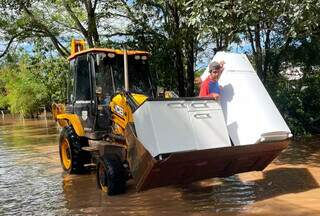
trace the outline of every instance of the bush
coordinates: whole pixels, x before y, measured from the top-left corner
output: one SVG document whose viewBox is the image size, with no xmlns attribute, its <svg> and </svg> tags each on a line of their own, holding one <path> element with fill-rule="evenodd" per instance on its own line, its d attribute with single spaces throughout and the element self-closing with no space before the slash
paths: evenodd
<svg viewBox="0 0 320 216">
<path fill-rule="evenodd" d="M 318 98 L 320 94 L 320 74 L 314 73 L 297 80 L 288 80 L 284 78 L 278 76 L 269 78 L 266 86 L 270 94 L 282 115 L 285 119 L 288 125 L 292 131 L 294 135 L 299 136 L 315 133 L 320 133 L 320 116 L 319 112 L 320 108 L 320 102 Z"/>
<path fill-rule="evenodd" d="M 47 59 L 43 57 L 32 57 L 28 55 L 24 55 L 18 58 L 17 62 L 6 62 L 6 65 L 0 68 L 0 77 L 2 81 L 0 84 L 0 108 L 8 108 L 11 113 L 19 114 L 25 117 L 33 117 L 43 106 L 48 107 L 50 106 L 52 102 L 60 102 L 65 100 L 65 88 L 66 90 L 65 80 L 63 75 L 67 73 L 66 60 L 59 58 L 51 58 Z"/>
</svg>

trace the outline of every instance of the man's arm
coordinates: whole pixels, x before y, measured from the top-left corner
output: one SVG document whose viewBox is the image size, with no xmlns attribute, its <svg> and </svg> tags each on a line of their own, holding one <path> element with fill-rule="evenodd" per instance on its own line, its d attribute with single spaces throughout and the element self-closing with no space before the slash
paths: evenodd
<svg viewBox="0 0 320 216">
<path fill-rule="evenodd" d="M 224 67 L 225 61 L 221 61 L 219 62 L 220 66 L 220 67 L 218 79 L 218 81 L 221 75 L 224 70 Z"/>
</svg>

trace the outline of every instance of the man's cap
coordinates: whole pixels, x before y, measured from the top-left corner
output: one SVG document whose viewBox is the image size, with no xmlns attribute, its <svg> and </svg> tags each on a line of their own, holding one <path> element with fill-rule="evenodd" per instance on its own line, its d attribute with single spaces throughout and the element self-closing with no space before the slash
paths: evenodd
<svg viewBox="0 0 320 216">
<path fill-rule="evenodd" d="M 220 69 L 221 67 L 221 66 L 218 62 L 214 61 L 210 63 L 209 66 L 209 71 L 211 74 L 211 71 Z"/>
</svg>

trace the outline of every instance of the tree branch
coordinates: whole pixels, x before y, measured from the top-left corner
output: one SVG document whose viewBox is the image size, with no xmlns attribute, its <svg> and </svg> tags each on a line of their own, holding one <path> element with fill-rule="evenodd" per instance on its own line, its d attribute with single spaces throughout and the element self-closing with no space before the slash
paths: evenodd
<svg viewBox="0 0 320 216">
<path fill-rule="evenodd" d="M 90 41 L 88 37 L 88 32 L 81 23 L 77 16 L 75 15 L 70 6 L 65 0 L 62 1 L 65 8 L 71 17 L 75 22 L 79 29 L 82 33 L 88 42 L 89 43 Z"/>
<path fill-rule="evenodd" d="M 88 30 L 87 29 L 88 34 L 88 38 L 90 38 L 90 41 L 88 41 L 89 47 L 93 47 L 100 44 L 99 34 L 98 33 L 96 21 L 95 9 L 92 4 L 91 0 L 84 0 L 84 2 L 87 14 Z"/>
<path fill-rule="evenodd" d="M 95 11 L 97 6 L 98 0 L 95 0 L 93 6 L 93 10 Z"/>
<path fill-rule="evenodd" d="M 120 1 L 124 6 L 126 9 L 128 13 L 128 17 L 127 18 L 131 20 L 134 23 L 143 28 L 144 32 L 144 33 L 148 33 L 154 35 L 156 35 L 162 38 L 165 38 L 165 36 L 156 31 L 148 26 L 143 22 L 135 18 L 135 14 L 134 13 L 131 9 L 127 4 L 125 0 L 120 0 Z"/>
<path fill-rule="evenodd" d="M 250 26 L 247 26 L 249 37 L 250 42 L 253 53 L 255 54 L 256 52 L 254 45 L 254 40 L 253 36 L 251 32 Z"/>
<path fill-rule="evenodd" d="M 66 24 L 57 20 L 55 20 L 55 22 L 64 27 L 70 30 L 77 31 L 77 32 L 82 33 L 79 29 L 75 27 L 69 26 Z"/>
<path fill-rule="evenodd" d="M 110 15 L 119 17 L 124 18 L 130 19 L 130 17 L 129 16 L 117 13 L 110 13 Z M 97 17 L 101 18 L 106 16 L 103 14 L 102 13 L 101 15 Z"/>
<path fill-rule="evenodd" d="M 0 58 L 1 58 L 6 55 L 9 50 L 11 45 L 18 36 L 19 34 L 15 35 L 9 40 L 9 41 L 4 51 L 0 54 Z"/>
<path fill-rule="evenodd" d="M 38 26 L 38 28 L 43 29 L 44 33 L 45 31 L 48 37 L 49 37 L 59 53 L 63 56 L 67 56 L 69 55 L 69 51 L 61 44 L 55 36 L 45 25 L 41 23 L 36 19 L 31 11 L 26 7 L 24 3 L 21 4 L 23 5 L 21 5 L 23 9 L 27 14 L 33 21 L 36 26 Z"/>
</svg>

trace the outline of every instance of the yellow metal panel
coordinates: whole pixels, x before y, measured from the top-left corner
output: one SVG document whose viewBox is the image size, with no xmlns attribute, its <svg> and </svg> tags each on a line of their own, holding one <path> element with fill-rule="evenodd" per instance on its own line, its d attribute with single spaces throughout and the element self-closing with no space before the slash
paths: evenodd
<svg viewBox="0 0 320 216">
<path fill-rule="evenodd" d="M 79 115 L 73 114 L 59 114 L 58 116 L 57 114 L 57 119 L 60 120 L 66 120 L 68 123 L 68 125 L 72 125 L 75 131 L 78 136 L 84 136 L 85 134 L 85 133 L 80 120 L 78 116 Z"/>
<path fill-rule="evenodd" d="M 123 128 L 125 128 L 127 124 L 127 119 L 123 119 L 118 116 L 114 114 L 112 116 L 114 122 Z"/>
<path fill-rule="evenodd" d="M 68 126 L 68 122 L 65 120 L 61 119 L 57 119 L 57 116 L 60 114 L 65 114 L 65 105 L 63 104 L 59 104 L 53 103 L 52 106 L 52 111 L 53 119 L 56 120 L 60 127 L 64 127 Z"/>
<path fill-rule="evenodd" d="M 124 135 L 124 131 L 127 126 L 128 123 L 133 122 L 133 117 L 132 112 L 130 107 L 127 103 L 126 98 L 122 93 L 120 93 L 113 97 L 113 98 L 109 105 L 112 113 L 113 113 L 112 118 L 114 125 L 113 129 L 115 134 L 120 134 Z M 146 96 L 142 94 L 132 94 L 132 95 L 136 102 L 140 105 L 146 100 L 147 100 L 147 96 Z"/>
<path fill-rule="evenodd" d="M 52 111 L 52 113 L 54 120 L 57 120 L 57 115 L 62 114 L 66 113 L 65 112 L 65 106 L 66 105 L 62 104 L 53 103 L 51 107 Z"/>
<path fill-rule="evenodd" d="M 116 134 L 120 135 L 124 135 L 124 129 L 127 124 L 126 122 L 122 120 L 118 117 L 114 117 L 113 119 L 114 123 L 113 128 L 113 133 Z"/>
<path fill-rule="evenodd" d="M 85 44 L 87 43 L 83 40 L 77 40 L 73 38 L 71 42 L 71 55 L 74 55 L 75 53 L 83 51 L 85 48 Z"/>
<path fill-rule="evenodd" d="M 140 105 L 146 101 L 148 97 L 142 94 L 135 94 L 133 93 L 132 95 L 136 101 Z"/>
</svg>

